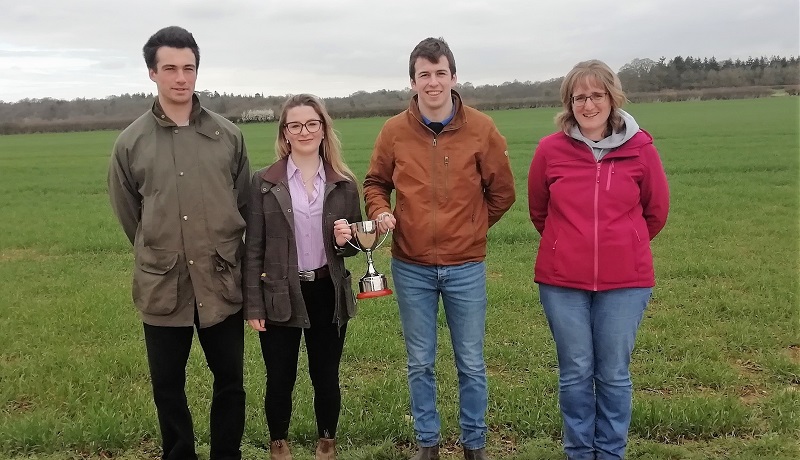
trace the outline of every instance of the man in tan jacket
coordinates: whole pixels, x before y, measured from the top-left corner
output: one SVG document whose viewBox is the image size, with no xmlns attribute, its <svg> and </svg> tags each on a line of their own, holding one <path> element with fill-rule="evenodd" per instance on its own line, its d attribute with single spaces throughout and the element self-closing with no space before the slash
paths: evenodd
<svg viewBox="0 0 800 460">
<path fill-rule="evenodd" d="M 483 348 L 487 302 L 485 258 L 488 228 L 499 220 L 515 201 L 514 182 L 508 158 L 506 141 L 489 117 L 463 104 L 455 88 L 456 68 L 453 55 L 445 40 L 429 38 L 419 43 L 411 53 L 409 67 L 411 87 L 416 93 L 407 110 L 387 121 L 377 138 L 364 185 L 367 215 L 379 221 L 381 230 L 394 229 L 391 266 L 408 358 L 408 380 L 411 397 L 411 408 L 419 450 L 413 460 L 434 460 L 439 458 L 440 420 L 436 404 L 435 366 L 438 304 L 441 296 L 453 346 L 459 383 L 461 442 L 466 460 L 486 459 L 485 445 L 487 428 L 485 422 L 488 394 Z M 396 205 L 391 209 L 390 196 L 393 189 L 396 194 Z"/>
<path fill-rule="evenodd" d="M 196 459 L 192 421 L 185 394 L 186 367 L 195 327 L 209 368 L 214 377 L 210 427 L 211 460 L 241 459 L 240 444 L 244 428 L 243 349 L 244 326 L 242 314 L 241 259 L 250 173 L 246 150 L 240 130 L 226 119 L 202 107 L 194 91 L 199 61 L 199 49 L 191 33 L 179 27 L 167 27 L 156 32 L 144 46 L 143 51 L 151 80 L 156 83 L 158 94 L 153 106 L 120 134 L 113 149 L 108 176 L 108 184 L 112 207 L 134 249 L 133 299 L 144 324 L 144 334 L 155 402 L 162 436 L 163 459 Z"/>
</svg>

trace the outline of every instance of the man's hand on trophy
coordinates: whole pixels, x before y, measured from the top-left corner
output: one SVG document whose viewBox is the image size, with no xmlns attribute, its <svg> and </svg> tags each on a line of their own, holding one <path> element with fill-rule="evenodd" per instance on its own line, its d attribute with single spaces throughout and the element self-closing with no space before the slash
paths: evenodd
<svg viewBox="0 0 800 460">
<path fill-rule="evenodd" d="M 391 230 L 395 228 L 396 224 L 396 220 L 394 216 L 389 212 L 383 212 L 378 215 L 376 219 L 380 233 L 386 233 Z"/>
<path fill-rule="evenodd" d="M 338 219 L 334 223 L 333 231 L 336 245 L 343 248 L 352 237 L 352 232 L 351 227 L 349 223 L 346 219 Z"/>
</svg>

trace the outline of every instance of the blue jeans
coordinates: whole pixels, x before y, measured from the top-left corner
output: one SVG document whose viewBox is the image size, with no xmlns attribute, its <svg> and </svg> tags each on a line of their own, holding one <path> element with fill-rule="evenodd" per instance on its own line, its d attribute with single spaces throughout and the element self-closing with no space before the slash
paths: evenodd
<svg viewBox="0 0 800 460">
<path fill-rule="evenodd" d="M 436 405 L 435 363 L 437 340 L 437 317 L 440 294 L 442 299 L 453 348 L 458 377 L 460 412 L 461 444 L 468 449 L 477 449 L 485 446 L 487 429 L 485 419 L 488 401 L 488 388 L 483 351 L 487 302 L 485 262 L 474 262 L 451 266 L 423 266 L 392 259 L 392 273 L 406 347 L 411 408 L 418 445 L 425 447 L 437 445 L 440 440 L 440 417 Z"/>
<path fill-rule="evenodd" d="M 563 422 L 564 450 L 570 460 L 590 460 L 622 459 L 625 453 L 632 406 L 632 383 L 630 378 L 629 365 L 637 331 L 652 292 L 652 288 L 627 288 L 596 292 L 539 284 L 540 299 L 556 344 L 559 369 L 559 401 Z"/>
</svg>

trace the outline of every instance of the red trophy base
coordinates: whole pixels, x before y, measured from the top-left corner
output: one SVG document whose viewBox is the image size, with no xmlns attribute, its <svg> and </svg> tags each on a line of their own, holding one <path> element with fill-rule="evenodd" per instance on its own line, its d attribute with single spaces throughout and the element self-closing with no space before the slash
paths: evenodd
<svg viewBox="0 0 800 460">
<path fill-rule="evenodd" d="M 361 292 L 356 295 L 356 299 L 366 299 L 379 297 L 393 294 L 393 291 L 390 289 L 384 289 L 382 290 L 365 292 Z"/>
</svg>

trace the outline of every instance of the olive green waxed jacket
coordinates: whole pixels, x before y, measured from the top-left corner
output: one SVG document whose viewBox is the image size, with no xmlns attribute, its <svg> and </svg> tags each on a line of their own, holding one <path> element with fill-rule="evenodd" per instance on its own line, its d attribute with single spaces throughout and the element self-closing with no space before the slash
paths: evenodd
<svg viewBox="0 0 800 460">
<path fill-rule="evenodd" d="M 288 160 L 284 158 L 254 174 L 250 191 L 249 217 L 247 223 L 245 269 L 244 319 L 264 319 L 269 324 L 293 327 L 309 328 L 310 324 L 307 308 L 301 291 L 291 198 L 287 184 L 286 165 Z M 324 162 L 326 178 L 322 219 L 325 251 L 335 295 L 335 311 L 331 321 L 340 327 L 356 314 L 356 303 L 352 289 L 350 272 L 345 268 L 344 257 L 355 255 L 358 251 L 349 245 L 339 249 L 334 246 L 333 231 L 334 222 L 339 219 L 347 219 L 350 223 L 362 221 L 357 183 L 341 176 L 332 169 L 329 163 Z"/>
<path fill-rule="evenodd" d="M 109 168 L 108 185 L 112 208 L 134 249 L 133 300 L 145 323 L 157 326 L 193 326 L 196 304 L 200 327 L 212 326 L 240 310 L 242 303 L 241 259 L 244 251 L 243 240 L 250 174 L 246 148 L 240 130 L 222 116 L 202 108 L 195 95 L 189 126 L 178 126 L 165 115 L 158 102 L 123 131 L 114 145 Z"/>
</svg>

